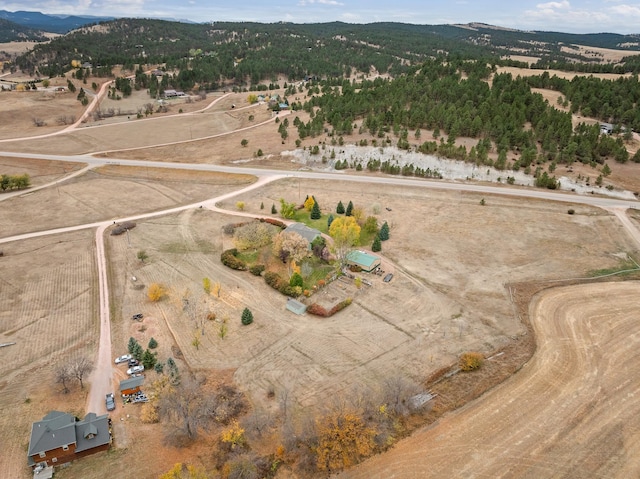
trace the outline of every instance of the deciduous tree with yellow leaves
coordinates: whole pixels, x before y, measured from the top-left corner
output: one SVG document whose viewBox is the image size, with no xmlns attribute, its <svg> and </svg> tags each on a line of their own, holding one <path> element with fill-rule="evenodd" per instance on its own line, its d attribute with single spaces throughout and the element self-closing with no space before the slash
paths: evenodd
<svg viewBox="0 0 640 479">
<path fill-rule="evenodd" d="M 346 255 L 352 248 L 358 244 L 360 236 L 361 229 L 353 216 L 347 216 L 334 219 L 329 228 L 329 233 L 333 240 L 333 248 L 338 259 L 343 263 Z"/>
<path fill-rule="evenodd" d="M 317 465 L 318 469 L 327 471 L 343 469 L 358 463 L 363 458 L 370 456 L 375 450 L 374 438 L 376 433 L 374 429 L 366 426 L 358 412 L 345 410 L 343 411 L 333 411 L 316 421 L 316 425 L 318 437 L 317 456 Z"/>
<path fill-rule="evenodd" d="M 192 465 L 189 465 L 181 463 L 177 463 L 167 472 L 165 474 L 161 475 L 159 479 L 209 479 L 205 471 Z"/>
</svg>

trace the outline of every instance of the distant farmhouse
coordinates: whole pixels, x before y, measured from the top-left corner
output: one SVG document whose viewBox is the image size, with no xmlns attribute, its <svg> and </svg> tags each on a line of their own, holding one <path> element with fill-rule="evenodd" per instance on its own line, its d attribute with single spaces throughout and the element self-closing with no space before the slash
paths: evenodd
<svg viewBox="0 0 640 479">
<path fill-rule="evenodd" d="M 166 98 L 170 98 L 181 97 L 186 96 L 184 92 L 182 91 L 177 91 L 173 89 L 168 89 L 164 91 L 164 97 Z"/>
<path fill-rule="evenodd" d="M 609 123 L 600 123 L 600 133 L 609 135 L 612 134 L 613 130 L 613 125 Z"/>
<path fill-rule="evenodd" d="M 107 415 L 98 416 L 94 413 L 87 414 L 83 420 L 79 420 L 71 414 L 57 411 L 50 411 L 43 419 L 32 424 L 32 428 L 28 451 L 28 465 L 34 467 L 39 465 L 50 466 L 60 465 L 91 454 L 109 449 L 111 441 L 110 421 Z"/>
</svg>

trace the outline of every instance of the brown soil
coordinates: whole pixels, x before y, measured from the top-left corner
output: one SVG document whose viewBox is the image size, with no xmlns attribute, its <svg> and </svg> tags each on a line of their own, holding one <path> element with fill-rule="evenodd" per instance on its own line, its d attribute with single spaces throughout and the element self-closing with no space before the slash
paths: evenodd
<svg viewBox="0 0 640 479">
<path fill-rule="evenodd" d="M 440 419 L 400 442 L 391 450 L 337 476 L 347 478 L 467 477 L 471 474 L 492 477 L 503 476 L 507 470 L 509 477 L 555 477 L 559 472 L 564 477 L 630 477 L 638 474 L 633 437 L 638 426 L 637 405 L 629 399 L 636 387 L 622 366 L 635 346 L 627 339 L 636 326 L 634 319 L 636 282 L 586 284 L 542 290 L 539 284 L 517 285 L 518 308 L 525 323 L 529 312 L 533 329 L 519 341 L 521 348 L 503 350 L 486 361 L 488 372 L 460 374 L 431 388 L 439 395 L 433 408 L 433 420 Z M 532 351 L 534 334 L 538 345 L 536 354 L 515 376 L 511 374 L 525 356 L 516 353 Z M 466 402 L 482 394 L 485 386 L 509 377 L 477 400 Z M 455 412 L 441 416 L 442 412 L 456 406 L 454 400 L 466 405 Z M 499 361 L 503 371 L 490 378 Z M 465 376 L 479 376 L 466 382 Z"/>
</svg>

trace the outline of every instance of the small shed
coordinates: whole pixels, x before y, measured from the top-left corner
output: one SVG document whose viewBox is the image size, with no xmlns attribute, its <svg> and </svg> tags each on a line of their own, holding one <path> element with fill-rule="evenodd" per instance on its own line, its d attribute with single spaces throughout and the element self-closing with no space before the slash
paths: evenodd
<svg viewBox="0 0 640 479">
<path fill-rule="evenodd" d="M 123 380 L 120 383 L 120 394 L 124 396 L 134 394 L 140 392 L 140 388 L 144 381 L 144 376 L 138 376 L 140 377 L 135 377 Z"/>
<path fill-rule="evenodd" d="M 348 265 L 354 265 L 360 267 L 363 271 L 367 272 L 371 272 L 381 265 L 381 258 L 372 254 L 359 250 L 355 250 L 349 252 L 346 256 L 346 261 Z"/>
<path fill-rule="evenodd" d="M 286 306 L 287 310 L 288 310 L 296 314 L 301 315 L 305 313 L 307 308 L 308 307 L 304 304 L 292 298 L 288 298 Z"/>
</svg>

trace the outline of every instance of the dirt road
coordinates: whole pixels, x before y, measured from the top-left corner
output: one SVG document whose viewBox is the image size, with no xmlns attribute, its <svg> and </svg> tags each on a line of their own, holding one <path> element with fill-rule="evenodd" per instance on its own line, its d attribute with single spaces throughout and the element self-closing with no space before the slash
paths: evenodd
<svg viewBox="0 0 640 479">
<path fill-rule="evenodd" d="M 104 244 L 104 236 L 106 228 L 112 224 L 108 222 L 101 222 L 98 227 L 96 233 L 96 256 L 98 268 L 99 293 L 100 309 L 99 307 L 100 329 L 99 347 L 95 367 L 90 378 L 91 389 L 87 398 L 86 411 L 101 413 L 106 411 L 105 394 L 115 391 L 112 379 L 113 375 L 110 318 L 109 293 L 107 266 Z M 218 202 L 262 186 L 281 177 L 277 175 L 263 176 L 250 185 L 233 192 L 203 202 L 216 211 L 224 211 L 214 206 Z M 194 205 L 187 205 L 160 212 L 156 212 L 124 219 L 119 222 L 142 219 L 197 207 Z"/>
<path fill-rule="evenodd" d="M 633 371 L 640 340 L 640 325 L 637 320 L 638 282 L 570 286 L 549 290 L 536 297 L 531 306 L 531 318 L 538 342 L 538 349 L 531 361 L 517 374 L 484 396 L 398 444 L 394 449 L 336 477 L 343 478 L 389 479 L 432 478 L 495 478 L 598 477 L 617 478 L 640 477 L 640 458 L 636 453 L 640 439 L 640 381 Z"/>
</svg>

